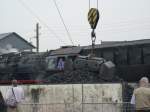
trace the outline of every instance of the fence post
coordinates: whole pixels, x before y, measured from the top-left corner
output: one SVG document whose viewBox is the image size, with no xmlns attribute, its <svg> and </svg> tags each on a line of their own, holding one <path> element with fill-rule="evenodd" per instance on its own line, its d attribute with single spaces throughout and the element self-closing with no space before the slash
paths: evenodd
<svg viewBox="0 0 150 112">
<path fill-rule="evenodd" d="M 83 88 L 83 83 L 82 85 L 82 103 L 81 101 L 82 107 L 82 112 L 83 112 L 83 94 L 84 96 L 83 91 L 84 93 Z"/>
</svg>

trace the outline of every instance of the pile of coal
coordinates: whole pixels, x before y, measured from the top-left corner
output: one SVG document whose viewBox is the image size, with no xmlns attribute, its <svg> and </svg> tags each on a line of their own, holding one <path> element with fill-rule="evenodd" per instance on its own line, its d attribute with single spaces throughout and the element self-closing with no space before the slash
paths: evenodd
<svg viewBox="0 0 150 112">
<path fill-rule="evenodd" d="M 94 72 L 92 72 L 84 70 L 75 70 L 73 71 L 61 72 L 53 74 L 47 77 L 46 79 L 48 83 L 59 84 L 72 84 L 77 83 L 75 84 L 82 83 L 97 83 L 112 82 L 116 82 L 121 81 L 120 78 L 116 77 L 118 76 L 113 76 L 111 80 L 106 80 L 107 78 L 106 79 L 103 77 L 104 78 L 100 77 L 100 75 L 98 73 Z"/>
</svg>

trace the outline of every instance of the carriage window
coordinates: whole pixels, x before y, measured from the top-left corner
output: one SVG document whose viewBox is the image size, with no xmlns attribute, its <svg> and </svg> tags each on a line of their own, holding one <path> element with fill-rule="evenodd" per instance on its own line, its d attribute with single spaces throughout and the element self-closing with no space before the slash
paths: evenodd
<svg viewBox="0 0 150 112">
<path fill-rule="evenodd" d="M 55 69 L 56 67 L 56 59 L 54 58 L 52 58 L 48 60 L 48 69 Z"/>
<path fill-rule="evenodd" d="M 143 48 L 144 56 L 144 63 L 146 64 L 150 64 L 150 47 L 148 46 Z"/>
<path fill-rule="evenodd" d="M 134 47 L 130 47 L 129 50 L 129 62 L 131 65 L 136 64 L 141 64 L 141 51 L 140 47 L 136 46 L 132 46 Z"/>
<path fill-rule="evenodd" d="M 127 65 L 127 49 L 124 47 L 118 47 L 117 49 L 116 47 L 115 54 L 115 63 L 118 65 Z"/>
</svg>

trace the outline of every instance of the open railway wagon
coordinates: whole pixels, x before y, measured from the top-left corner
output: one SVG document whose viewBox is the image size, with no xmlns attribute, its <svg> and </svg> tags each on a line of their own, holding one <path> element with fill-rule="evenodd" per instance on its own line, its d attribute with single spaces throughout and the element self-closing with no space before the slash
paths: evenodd
<svg viewBox="0 0 150 112">
<path fill-rule="evenodd" d="M 23 112 L 92 112 L 133 112 L 134 108 L 128 102 L 124 102 L 125 94 L 128 91 L 124 89 L 124 84 L 118 83 L 103 83 L 99 84 L 56 84 L 38 85 L 40 84 L 34 85 L 19 85 L 22 86 L 25 92 L 25 100 L 23 104 L 22 103 Z M 0 89 L 1 90 L 3 95 L 5 96 L 7 90 L 10 86 L 2 85 L 1 84 Z"/>
<path fill-rule="evenodd" d="M 85 83 L 112 82 L 119 81 L 119 79 L 114 75 L 115 73 L 115 66 L 111 61 L 107 61 L 103 58 L 92 57 L 88 56 L 78 56 L 78 54 L 70 54 L 72 53 L 64 54 L 66 53 L 59 55 L 61 54 L 51 55 L 53 54 L 46 55 L 46 53 L 29 53 L 25 54 L 21 53 L 13 54 L 15 53 L 8 53 L 10 54 L 1 55 L 0 60 L 0 82 L 2 85 L 2 82 L 6 84 L 13 78 L 17 79 L 18 80 L 35 81 L 39 80 L 40 81 L 44 83 L 48 82 L 49 83 Z M 65 61 L 64 68 L 61 70 L 57 68 L 58 64 L 58 63 L 61 58 Z M 69 48 L 72 49 L 74 48 Z"/>
</svg>

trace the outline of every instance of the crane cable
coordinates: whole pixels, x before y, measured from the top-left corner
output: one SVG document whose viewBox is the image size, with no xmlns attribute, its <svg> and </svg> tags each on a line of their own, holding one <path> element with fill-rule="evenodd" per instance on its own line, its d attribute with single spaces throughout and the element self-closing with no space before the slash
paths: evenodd
<svg viewBox="0 0 150 112">
<path fill-rule="evenodd" d="M 91 7 L 91 0 L 89 0 L 89 11 Z M 99 5 L 98 0 L 97 1 L 97 10 L 98 8 L 98 3 Z"/>
<path fill-rule="evenodd" d="M 93 27 L 91 34 L 92 46 L 91 54 L 93 57 L 94 53 L 95 45 L 96 38 L 95 29 Z M 89 0 L 89 12 L 91 8 L 91 1 Z M 98 0 L 97 1 L 97 11 L 98 9 Z"/>
</svg>

